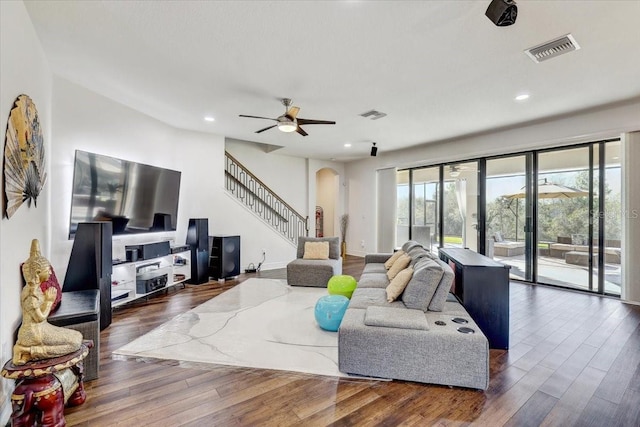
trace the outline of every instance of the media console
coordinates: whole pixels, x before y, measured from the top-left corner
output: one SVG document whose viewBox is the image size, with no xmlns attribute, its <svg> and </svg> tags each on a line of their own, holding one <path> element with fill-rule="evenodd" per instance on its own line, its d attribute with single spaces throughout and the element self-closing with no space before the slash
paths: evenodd
<svg viewBox="0 0 640 427">
<path fill-rule="evenodd" d="M 465 308 L 487 337 L 491 348 L 502 349 L 509 349 L 509 270 L 510 266 L 497 262 L 492 259 L 465 248 L 439 248 L 440 258 L 451 266 L 455 274 L 453 291 Z"/>
<path fill-rule="evenodd" d="M 191 278 L 191 250 L 181 247 L 174 251 L 169 248 L 167 255 L 165 249 L 157 253 L 166 254 L 157 257 L 114 264 L 112 273 L 111 302 L 111 307 L 117 307 L 143 297 L 147 297 L 154 293 L 185 282 Z M 147 251 L 147 255 L 141 254 L 140 258 L 150 257 Z"/>
</svg>

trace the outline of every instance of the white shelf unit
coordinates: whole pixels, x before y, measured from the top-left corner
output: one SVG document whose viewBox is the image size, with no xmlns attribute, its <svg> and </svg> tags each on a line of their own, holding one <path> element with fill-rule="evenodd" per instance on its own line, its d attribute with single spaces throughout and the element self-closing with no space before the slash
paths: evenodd
<svg viewBox="0 0 640 427">
<path fill-rule="evenodd" d="M 185 282 L 191 278 L 191 266 L 190 251 L 186 251 L 151 259 L 117 264 L 113 266 L 112 277 L 112 307 L 117 307 L 138 299 L 142 298 Z M 137 275 L 152 271 L 157 271 L 160 270 L 160 274 L 166 273 L 168 277 L 168 282 L 166 286 L 149 292 L 138 292 L 136 284 Z"/>
</svg>

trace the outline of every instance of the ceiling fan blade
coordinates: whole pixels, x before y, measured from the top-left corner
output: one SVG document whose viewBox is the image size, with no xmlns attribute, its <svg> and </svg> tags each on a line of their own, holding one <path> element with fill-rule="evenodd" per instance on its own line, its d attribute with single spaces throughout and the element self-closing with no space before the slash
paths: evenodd
<svg viewBox="0 0 640 427">
<path fill-rule="evenodd" d="M 273 125 L 268 127 L 267 127 L 257 131 L 254 133 L 260 133 L 275 127 L 278 125 Z"/>
<path fill-rule="evenodd" d="M 293 106 L 285 113 L 293 119 L 295 119 L 300 109 L 299 107 Z"/>
<path fill-rule="evenodd" d="M 307 136 L 308 135 L 307 132 L 305 132 L 299 125 L 296 130 L 296 132 L 303 136 Z"/>
<path fill-rule="evenodd" d="M 337 123 L 335 121 L 319 120 L 308 119 L 298 118 L 296 122 L 300 125 L 317 124 L 329 124 L 333 125 Z"/>
<path fill-rule="evenodd" d="M 265 119 L 270 120 L 277 121 L 277 119 L 264 117 L 259 116 L 245 115 L 239 115 L 239 117 L 250 118 Z"/>
</svg>

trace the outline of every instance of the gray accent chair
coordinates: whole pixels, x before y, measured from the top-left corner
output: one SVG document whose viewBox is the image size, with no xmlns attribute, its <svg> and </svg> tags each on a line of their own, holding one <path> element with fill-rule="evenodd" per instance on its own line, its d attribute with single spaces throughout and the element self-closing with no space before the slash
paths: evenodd
<svg viewBox="0 0 640 427">
<path fill-rule="evenodd" d="M 392 254 L 370 254 L 365 257 L 365 268 L 338 331 L 339 368 L 342 372 L 372 377 L 378 377 L 465 387 L 486 390 L 489 384 L 489 345 L 486 337 L 455 296 L 449 293 L 455 275 L 450 267 L 415 242 L 406 242 L 402 249 L 410 255 L 414 273 L 403 293 L 395 302 L 387 302 L 385 287 L 389 284 L 384 263 Z M 459 332 L 461 327 L 472 328 L 474 333 Z M 460 324 L 452 321 L 453 318 L 463 318 L 467 323 Z"/>
<path fill-rule="evenodd" d="M 340 256 L 340 252 L 339 237 L 333 237 L 315 238 L 311 237 L 298 237 L 297 257 L 287 265 L 287 283 L 291 286 L 322 287 L 326 287 L 329 280 L 332 276 L 342 274 L 342 260 Z M 317 260 L 303 259 L 304 253 L 304 247 L 306 242 L 322 242 L 324 241 L 329 242 L 329 259 L 325 260 Z"/>
</svg>

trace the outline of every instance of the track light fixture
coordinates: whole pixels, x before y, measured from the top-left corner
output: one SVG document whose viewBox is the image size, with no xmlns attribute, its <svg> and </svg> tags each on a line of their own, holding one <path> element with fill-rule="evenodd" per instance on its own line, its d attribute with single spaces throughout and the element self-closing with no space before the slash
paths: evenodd
<svg viewBox="0 0 640 427">
<path fill-rule="evenodd" d="M 376 143 L 374 142 L 371 148 L 371 153 L 369 154 L 373 157 L 377 156 L 377 152 L 378 148 L 376 147 Z"/>
</svg>

